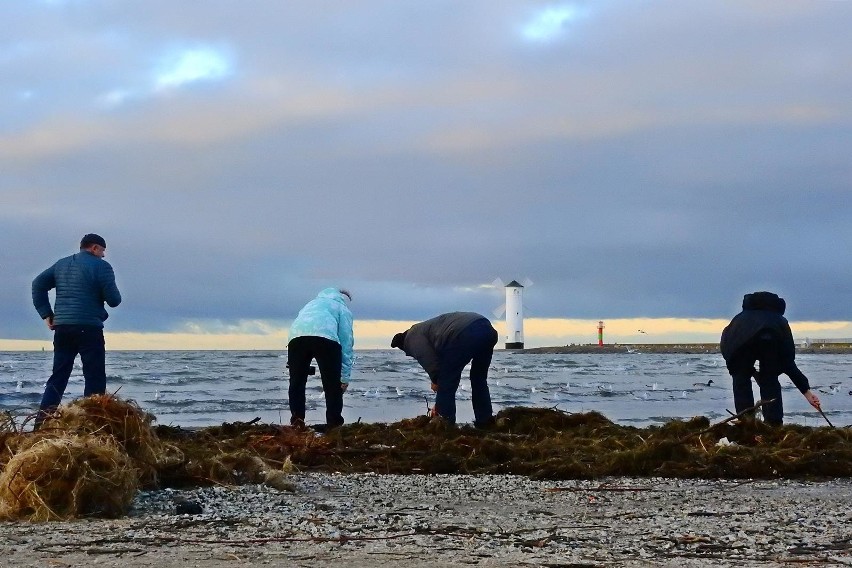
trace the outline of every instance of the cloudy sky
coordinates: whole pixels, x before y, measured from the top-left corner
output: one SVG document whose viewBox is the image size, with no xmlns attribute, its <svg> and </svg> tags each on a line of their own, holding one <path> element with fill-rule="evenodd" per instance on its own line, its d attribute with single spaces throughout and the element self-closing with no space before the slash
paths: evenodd
<svg viewBox="0 0 852 568">
<path fill-rule="evenodd" d="M 191 339 L 218 337 L 220 346 L 280 346 L 297 309 L 328 284 L 350 288 L 364 347 L 377 346 L 403 323 L 454 310 L 490 312 L 503 301 L 493 280 L 532 279 L 525 293 L 528 344 L 595 340 L 594 321 L 606 320 L 610 340 L 677 339 L 715 340 L 747 292 L 768 288 L 786 297 L 796 333 L 852 337 L 852 156 L 852 2 L 825 0 L 406 1 L 144 0 L 4 0 L 0 5 L 0 300 L 0 349 L 46 344 L 50 336 L 30 304 L 30 282 L 42 269 L 75 250 L 84 232 L 102 234 L 125 300 L 106 325 L 120 346 L 198 346 Z"/>
</svg>

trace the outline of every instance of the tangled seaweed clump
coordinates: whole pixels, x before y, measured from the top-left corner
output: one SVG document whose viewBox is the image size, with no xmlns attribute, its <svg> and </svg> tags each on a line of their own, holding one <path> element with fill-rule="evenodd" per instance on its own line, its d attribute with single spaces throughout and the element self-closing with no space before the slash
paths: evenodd
<svg viewBox="0 0 852 568">
<path fill-rule="evenodd" d="M 28 448 L 15 454 L 6 465 L 0 478 L 0 519 L 25 518 L 32 521 L 62 520 L 85 516 L 120 517 L 126 513 L 138 489 L 138 474 L 127 455 L 111 437 L 69 435 L 65 437 L 40 439 Z"/>
<path fill-rule="evenodd" d="M 104 435 L 114 438 L 132 460 L 139 473 L 141 486 L 152 487 L 157 486 L 157 473 L 162 467 L 182 459 L 176 448 L 162 444 L 151 426 L 156 417 L 144 411 L 133 401 L 121 399 L 113 395 L 99 394 L 77 400 L 69 404 L 61 406 L 45 420 L 40 431 L 49 435 L 66 433 Z"/>
</svg>

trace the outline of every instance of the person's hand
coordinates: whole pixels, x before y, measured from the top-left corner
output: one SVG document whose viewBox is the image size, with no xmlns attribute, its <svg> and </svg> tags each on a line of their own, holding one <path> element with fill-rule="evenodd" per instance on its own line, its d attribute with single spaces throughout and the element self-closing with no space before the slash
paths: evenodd
<svg viewBox="0 0 852 568">
<path fill-rule="evenodd" d="M 349 384 L 344 382 L 341 382 L 341 389 L 344 393 L 347 391 Z"/>
<path fill-rule="evenodd" d="M 438 390 L 438 386 L 437 384 L 433 382 L 430 386 L 431 386 L 431 390 L 434 392 L 437 392 Z"/>
<path fill-rule="evenodd" d="M 50 330 L 55 330 L 54 320 L 54 316 L 48 316 L 47 318 L 43 318 L 47 326 Z"/>
<path fill-rule="evenodd" d="M 817 395 L 810 390 L 809 390 L 804 393 L 804 396 L 811 406 L 818 410 L 822 410 L 821 409 L 820 401 Z"/>
</svg>

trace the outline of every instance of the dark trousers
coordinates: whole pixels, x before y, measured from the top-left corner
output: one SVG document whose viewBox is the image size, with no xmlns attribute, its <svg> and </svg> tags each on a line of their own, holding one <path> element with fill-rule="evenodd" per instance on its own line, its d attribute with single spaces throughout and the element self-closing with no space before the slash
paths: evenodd
<svg viewBox="0 0 852 568">
<path fill-rule="evenodd" d="M 739 349 L 727 364 L 728 369 L 733 381 L 733 393 L 736 412 L 739 413 L 755 405 L 751 381 L 754 371 L 755 362 L 759 362 L 759 372 L 755 378 L 760 390 L 761 401 L 775 400 L 771 404 L 764 404 L 761 408 L 765 423 L 779 425 L 783 423 L 783 405 L 779 379 L 780 369 L 780 344 L 774 334 L 768 332 L 757 336 Z"/>
<path fill-rule="evenodd" d="M 316 359 L 320 373 L 326 401 L 326 424 L 331 427 L 342 425 L 344 421 L 342 416 L 343 400 L 343 393 L 341 385 L 342 349 L 340 343 L 321 337 L 304 336 L 294 338 L 288 345 L 289 387 L 288 391 L 291 416 L 291 424 L 304 423 L 306 407 L 306 386 L 311 360 Z"/>
<path fill-rule="evenodd" d="M 497 332 L 486 319 L 481 319 L 474 322 L 443 347 L 438 355 L 440 367 L 436 400 L 437 413 L 453 424 L 456 419 L 456 406 L 455 395 L 459 386 L 462 372 L 467 364 L 471 362 L 470 377 L 473 409 L 476 425 L 486 425 L 493 419 L 493 414 L 487 377 L 494 349 L 498 339 Z"/>
<path fill-rule="evenodd" d="M 67 385 L 77 354 L 81 357 L 85 382 L 84 396 L 104 393 L 106 389 L 105 356 L 105 343 L 102 328 L 95 326 L 57 325 L 54 331 L 54 354 L 52 374 L 47 382 L 35 424 L 37 428 L 47 415 L 59 405 Z"/>
</svg>

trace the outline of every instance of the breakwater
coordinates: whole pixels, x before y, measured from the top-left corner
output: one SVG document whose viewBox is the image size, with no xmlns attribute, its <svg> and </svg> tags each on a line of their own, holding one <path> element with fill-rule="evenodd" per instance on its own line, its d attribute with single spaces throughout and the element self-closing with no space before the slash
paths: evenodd
<svg viewBox="0 0 852 568">
<path fill-rule="evenodd" d="M 665 354 L 704 354 L 719 353 L 719 343 L 702 343 L 638 344 L 573 344 L 561 346 L 541 347 L 515 350 L 520 353 L 569 354 L 625 354 L 642 353 Z M 812 343 L 807 346 L 796 346 L 796 352 L 802 354 L 852 354 L 852 343 Z"/>
</svg>

